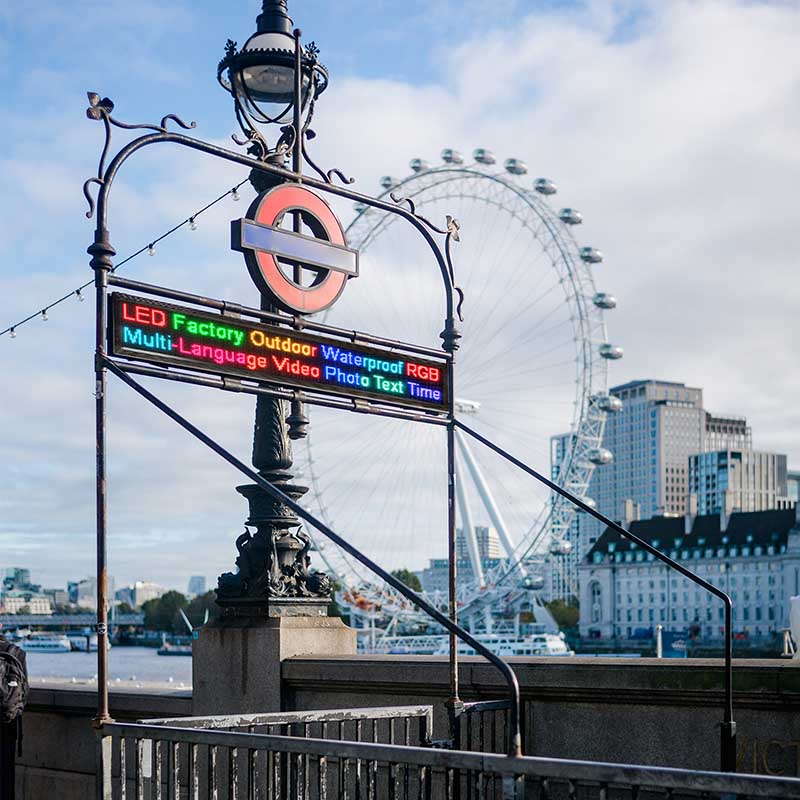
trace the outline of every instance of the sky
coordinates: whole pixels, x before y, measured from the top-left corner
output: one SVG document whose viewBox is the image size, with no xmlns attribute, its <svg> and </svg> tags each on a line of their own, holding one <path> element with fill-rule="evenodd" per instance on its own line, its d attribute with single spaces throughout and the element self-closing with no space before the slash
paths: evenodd
<svg viewBox="0 0 800 800">
<path fill-rule="evenodd" d="M 788 453 L 790 466 L 800 466 L 800 380 L 796 366 L 800 281 L 797 277 L 796 190 L 800 176 L 800 50 L 800 3 L 724 0 L 541 2 L 516 0 L 476 1 L 294 0 L 289 9 L 308 40 L 316 40 L 332 78 L 315 118 L 315 155 L 357 177 L 355 188 L 373 194 L 381 174 L 406 175 L 413 156 L 437 161 L 442 148 L 490 147 L 502 158 L 515 156 L 559 184 L 558 202 L 582 210 L 581 240 L 606 252 L 596 280 L 620 299 L 608 323 L 610 340 L 625 347 L 625 358 L 611 366 L 610 384 L 651 377 L 701 386 L 708 410 L 747 415 L 757 448 Z M 0 138 L 0 331 L 90 278 L 85 250 L 93 233 L 80 187 L 95 169 L 102 142 L 102 127 L 85 119 L 87 90 L 112 98 L 123 122 L 155 122 L 168 112 L 198 122 L 195 135 L 234 148 L 231 102 L 214 79 L 226 38 L 243 42 L 252 31 L 258 3 L 235 4 L 106 0 L 32 3 L 0 6 Z M 0 566 L 30 566 L 37 582 L 55 586 L 93 573 L 94 477 L 91 303 L 72 300 L 19 329 L 17 338 L 0 337 Z M 110 567 L 118 586 L 143 578 L 182 588 L 192 573 L 214 578 L 231 567 L 245 509 L 232 489 L 238 478 L 134 398 L 113 387 L 109 402 Z M 133 158 L 111 194 L 110 237 L 122 258 L 245 177 L 242 169 L 163 147 Z M 130 276 L 247 302 L 253 290 L 238 257 L 227 249 L 227 221 L 244 213 L 228 199 L 202 218 L 197 232 L 183 230 L 128 266 Z M 167 385 L 160 392 L 244 457 L 250 447 L 252 402 Z"/>
</svg>

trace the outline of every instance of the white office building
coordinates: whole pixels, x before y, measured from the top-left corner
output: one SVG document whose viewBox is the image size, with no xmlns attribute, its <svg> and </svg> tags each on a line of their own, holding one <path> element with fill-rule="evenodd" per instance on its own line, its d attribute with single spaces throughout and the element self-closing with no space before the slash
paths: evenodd
<svg viewBox="0 0 800 800">
<path fill-rule="evenodd" d="M 783 454 L 761 452 L 750 450 L 724 450 L 694 454 L 689 457 L 689 502 L 692 510 L 701 515 L 737 511 L 761 511 L 773 509 L 788 508 L 790 504 L 787 486 L 787 457 Z"/>
<path fill-rule="evenodd" d="M 795 509 L 698 516 L 660 517 L 632 522 L 629 530 L 729 595 L 733 602 L 733 631 L 749 638 L 765 637 L 780 631 L 789 624 L 789 597 L 800 594 L 800 518 Z M 724 608 L 721 601 L 612 530 L 607 528 L 589 551 L 579 570 L 581 635 L 592 638 L 628 638 L 662 624 L 665 630 L 684 631 L 694 628 L 701 639 L 720 639 L 724 624 Z"/>
</svg>

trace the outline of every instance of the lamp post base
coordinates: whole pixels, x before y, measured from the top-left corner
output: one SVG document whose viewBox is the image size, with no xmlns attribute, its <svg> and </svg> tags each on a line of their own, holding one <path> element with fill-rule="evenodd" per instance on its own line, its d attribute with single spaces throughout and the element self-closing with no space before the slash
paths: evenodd
<svg viewBox="0 0 800 800">
<path fill-rule="evenodd" d="M 340 618 L 323 616 L 277 616 L 265 618 L 241 617 L 216 620 L 200 628 L 198 639 L 193 643 L 193 716 L 226 714 L 263 713 L 282 710 L 281 661 L 297 656 L 324 655 L 354 655 L 357 649 L 356 631 L 346 626 Z"/>
</svg>

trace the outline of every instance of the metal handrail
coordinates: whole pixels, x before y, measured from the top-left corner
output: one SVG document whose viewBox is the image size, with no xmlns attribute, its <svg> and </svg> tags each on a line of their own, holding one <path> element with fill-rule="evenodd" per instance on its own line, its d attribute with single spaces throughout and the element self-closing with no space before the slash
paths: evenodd
<svg viewBox="0 0 800 800">
<path fill-rule="evenodd" d="M 681 564 L 658 550 L 647 542 L 606 517 L 588 504 L 573 495 L 465 424 L 455 418 L 454 425 L 491 450 L 567 499 L 583 511 L 591 515 L 615 531 L 710 593 L 721 599 L 725 607 L 725 633 L 724 704 L 723 721 L 721 725 L 721 770 L 727 772 L 736 772 L 736 725 L 733 719 L 732 680 L 732 601 L 726 593 L 709 583 Z"/>
<path fill-rule="evenodd" d="M 368 762 L 381 762 L 512 776 L 541 777 L 557 781 L 586 782 L 643 788 L 647 787 L 710 792 L 741 797 L 800 798 L 800 779 L 661 767 L 524 756 L 512 757 L 502 755 L 391 744 L 384 744 L 264 734 L 212 731 L 115 722 L 104 725 L 98 736 L 116 740 L 126 739 L 144 741 L 192 744 L 237 749 L 241 752 L 251 749 Z"/>
<path fill-rule="evenodd" d="M 301 723 L 340 722 L 363 720 L 376 720 L 417 718 L 426 719 L 430 730 L 432 726 L 433 707 L 429 705 L 413 705 L 411 706 L 394 706 L 325 710 L 290 711 L 244 714 L 215 715 L 203 717 L 187 717 L 152 719 L 141 720 L 143 724 L 169 727 L 213 729 L 255 726 L 266 726 Z"/>
<path fill-rule="evenodd" d="M 390 585 L 448 631 L 469 646 L 495 666 L 502 674 L 507 684 L 510 706 L 510 714 L 507 745 L 508 756 L 521 756 L 520 709 L 520 690 L 516 676 L 508 664 L 448 617 L 409 588 L 389 572 L 385 570 L 291 498 L 235 456 L 128 375 L 122 367 L 103 355 L 99 362 L 136 392 L 250 479 L 271 497 L 278 500 Z"/>
</svg>

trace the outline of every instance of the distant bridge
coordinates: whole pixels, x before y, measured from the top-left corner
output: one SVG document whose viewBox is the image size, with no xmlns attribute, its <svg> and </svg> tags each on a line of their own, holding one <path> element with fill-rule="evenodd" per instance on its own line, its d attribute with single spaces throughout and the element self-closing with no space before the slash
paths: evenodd
<svg viewBox="0 0 800 800">
<path fill-rule="evenodd" d="M 95 614 L 56 615 L 20 614 L 0 614 L 0 630 L 5 630 L 11 628 L 28 627 L 64 629 L 69 628 L 93 628 L 97 622 Z M 109 628 L 124 626 L 144 626 L 144 615 L 140 613 L 130 613 L 128 614 L 116 614 L 113 618 L 109 618 Z"/>
</svg>

